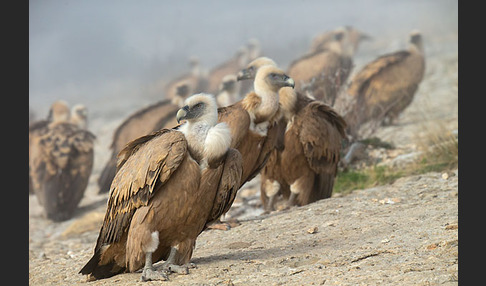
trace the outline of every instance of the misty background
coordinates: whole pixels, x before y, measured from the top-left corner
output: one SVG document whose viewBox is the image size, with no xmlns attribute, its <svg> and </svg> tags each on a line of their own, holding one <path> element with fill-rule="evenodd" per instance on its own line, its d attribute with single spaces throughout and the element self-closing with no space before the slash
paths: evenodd
<svg viewBox="0 0 486 286">
<path fill-rule="evenodd" d="M 432 37 L 439 38 L 458 34 L 458 2 L 450 0 L 412 0 L 408 1 L 368 0 L 329 1 L 325 0 L 266 0 L 220 1 L 216 0 L 194 1 L 163 1 L 147 0 L 139 1 L 107 0 L 51 0 L 35 1 L 29 0 L 29 109 L 35 113 L 36 119 L 45 118 L 52 102 L 59 99 L 66 100 L 71 106 L 80 102 L 88 107 L 90 122 L 97 122 L 101 118 L 112 119 L 119 122 L 137 109 L 165 98 L 163 92 L 154 88 L 157 82 L 167 82 L 181 74 L 189 71 L 188 61 L 191 56 L 196 56 L 207 71 L 234 56 L 238 48 L 248 44 L 248 39 L 255 38 L 260 41 L 262 54 L 274 59 L 284 70 L 290 62 L 303 54 L 309 49 L 312 38 L 323 32 L 345 25 L 351 25 L 373 37 L 373 42 L 361 44 L 357 53 L 354 71 L 381 54 L 395 51 L 406 47 L 408 34 L 413 28 L 423 32 L 426 53 L 443 52 L 445 48 L 428 46 L 427 42 Z M 452 53 L 458 53 L 456 46 L 450 48 Z"/>
</svg>

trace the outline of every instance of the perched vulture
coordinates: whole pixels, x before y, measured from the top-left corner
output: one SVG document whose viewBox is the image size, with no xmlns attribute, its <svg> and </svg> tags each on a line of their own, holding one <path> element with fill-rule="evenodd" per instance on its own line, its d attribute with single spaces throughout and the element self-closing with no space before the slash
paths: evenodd
<svg viewBox="0 0 486 286">
<path fill-rule="evenodd" d="M 350 45 L 351 51 L 352 56 L 357 52 L 360 42 L 366 40 L 370 40 L 371 38 L 370 36 L 364 33 L 353 27 L 349 26 L 344 26 L 346 27 L 341 27 L 331 31 L 326 32 L 315 37 L 311 44 L 310 51 L 311 53 L 325 49 L 327 49 L 329 44 L 331 43 L 337 34 L 341 33 L 344 28 L 347 32 L 348 36 L 348 41 L 345 42 L 345 44 Z"/>
<path fill-rule="evenodd" d="M 347 79 L 353 68 L 352 53 L 351 46 L 347 44 L 348 38 L 348 33 L 346 29 L 342 29 L 334 34 L 331 41 L 327 44 L 325 49 L 318 50 L 307 54 L 291 62 L 286 73 L 296 81 L 296 90 L 310 96 L 327 104 L 333 106 L 341 86 L 345 85 Z"/>
<path fill-rule="evenodd" d="M 137 111 L 130 116 L 121 123 L 114 132 L 112 142 L 110 147 L 112 152 L 98 179 L 99 193 L 105 193 L 109 191 L 111 184 L 116 172 L 117 155 L 125 146 L 129 142 L 137 138 L 163 128 L 171 128 L 177 125 L 175 117 L 178 109 L 181 107 L 184 100 L 189 94 L 189 88 L 186 84 L 182 84 L 177 87 L 176 95 L 171 99 L 162 100 Z"/>
<path fill-rule="evenodd" d="M 164 91 L 166 98 L 173 100 L 175 96 L 177 101 L 178 89 L 181 86 L 186 86 L 188 89 L 187 94 L 193 94 L 202 92 L 206 90 L 208 82 L 207 76 L 207 72 L 201 67 L 199 59 L 195 57 L 191 57 L 189 61 L 190 69 L 191 69 L 189 73 L 183 74 L 167 83 L 165 86 Z"/>
<path fill-rule="evenodd" d="M 219 86 L 222 81 L 223 77 L 230 74 L 235 74 L 248 63 L 248 50 L 245 46 L 239 48 L 235 56 L 213 68 L 209 72 L 208 78 L 209 84 L 208 82 L 207 92 L 214 94 L 218 93 Z"/>
<path fill-rule="evenodd" d="M 124 272 L 133 272 L 143 268 L 141 280 L 167 280 L 166 271 L 183 268 L 192 256 L 192 251 L 197 237 L 214 217 L 228 209 L 227 201 L 231 200 L 239 186 L 242 169 L 241 153 L 231 147 L 231 133 L 226 123 L 218 123 L 217 106 L 214 96 L 205 94 L 196 94 L 186 99 L 185 104 L 177 113 L 177 119 L 186 122 L 172 129 L 163 129 L 131 141 L 118 155 L 118 171 L 112 183 L 105 217 L 98 237 L 93 256 L 80 271 L 91 279 L 106 278 Z M 165 259 L 161 272 L 155 269 L 152 264 Z"/>
<path fill-rule="evenodd" d="M 220 85 L 219 91 L 216 97 L 217 103 L 219 107 L 222 107 L 230 105 L 240 100 L 240 83 L 236 79 L 236 75 L 230 74 L 225 76 L 224 76 Z"/>
<path fill-rule="evenodd" d="M 373 129 L 384 123 L 392 123 L 398 116 L 412 101 L 421 81 L 423 79 L 425 68 L 425 62 L 422 35 L 417 31 L 411 31 L 410 36 L 409 49 L 383 55 L 364 66 L 359 72 L 355 74 L 350 83 L 347 93 L 352 99 L 352 104 L 345 113 L 344 117 L 348 125 L 348 132 L 353 138 L 357 138 L 361 136 L 360 129 L 365 123 L 371 123 Z"/>
<path fill-rule="evenodd" d="M 87 129 L 87 120 L 88 112 L 86 106 L 85 106 L 81 104 L 76 104 L 78 105 L 73 106 L 71 110 L 71 114 L 70 119 L 71 123 L 76 124 L 79 128 L 83 129 Z"/>
<path fill-rule="evenodd" d="M 58 100 L 52 104 L 49 110 L 49 113 L 46 119 L 42 119 L 33 121 L 29 123 L 29 160 L 32 155 L 33 142 L 36 142 L 39 137 L 47 133 L 49 124 L 52 120 L 54 114 L 58 120 L 62 120 L 64 121 L 69 120 L 70 114 L 68 103 L 62 100 Z M 34 194 L 32 179 L 30 172 L 30 163 L 29 165 L 29 194 Z"/>
<path fill-rule="evenodd" d="M 283 115 L 282 119 L 278 122 L 277 127 L 279 133 L 277 143 L 261 173 L 261 198 L 265 211 L 272 211 L 278 195 L 282 194 L 287 201 L 288 206 L 299 205 L 305 205 L 331 196 L 340 158 L 341 143 L 345 136 L 345 130 L 346 124 L 343 118 L 331 107 L 317 100 L 312 99 L 290 88 L 286 87 L 280 89 L 279 94 L 280 107 Z M 266 66 L 275 66 L 275 62 L 269 58 L 261 57 L 251 62 L 246 69 L 242 70 L 238 75 L 239 80 L 254 78 L 255 72 Z"/>
<path fill-rule="evenodd" d="M 51 110 L 52 121 L 48 123 L 47 128 L 42 135 L 34 136 L 32 139 L 29 157 L 29 166 L 34 192 L 39 202 L 43 206 L 46 217 L 54 221 L 63 221 L 71 218 L 84 194 L 92 171 L 94 155 L 93 147 L 95 136 L 90 132 L 80 128 L 69 121 L 69 108 L 65 105 L 57 103 Z"/>
</svg>

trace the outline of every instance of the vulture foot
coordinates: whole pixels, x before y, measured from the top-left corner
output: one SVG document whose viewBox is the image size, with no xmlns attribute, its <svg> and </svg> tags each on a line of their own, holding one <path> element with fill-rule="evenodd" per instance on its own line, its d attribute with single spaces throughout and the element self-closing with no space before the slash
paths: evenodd
<svg viewBox="0 0 486 286">
<path fill-rule="evenodd" d="M 149 267 L 145 267 L 147 268 L 144 268 L 142 273 L 141 280 L 145 282 L 146 281 L 157 281 L 155 280 L 163 281 L 167 281 L 168 279 L 168 275 L 164 272 L 166 271 L 157 271 Z"/>
</svg>

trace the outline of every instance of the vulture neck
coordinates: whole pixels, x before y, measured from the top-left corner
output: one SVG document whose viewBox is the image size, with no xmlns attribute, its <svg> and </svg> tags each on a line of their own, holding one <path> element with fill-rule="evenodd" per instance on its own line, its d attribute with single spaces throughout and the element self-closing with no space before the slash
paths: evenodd
<svg viewBox="0 0 486 286">
<path fill-rule="evenodd" d="M 423 45 L 421 43 L 417 44 L 411 43 L 409 46 L 409 51 L 410 53 L 423 55 L 424 53 Z"/>
<path fill-rule="evenodd" d="M 262 121 L 267 121 L 271 119 L 279 109 L 279 97 L 278 92 L 274 91 L 266 86 L 265 85 L 255 84 L 254 90 L 256 94 L 261 100 L 260 104 L 256 107 L 253 113 L 256 119 L 255 123 L 258 123 Z"/>
<path fill-rule="evenodd" d="M 217 119 L 215 120 L 211 117 L 210 119 L 194 122 L 187 122 L 180 127 L 180 131 L 184 134 L 187 140 L 189 152 L 192 158 L 199 164 L 201 169 L 205 169 L 208 165 L 212 166 L 214 162 L 219 162 L 224 154 L 225 155 L 231 143 L 231 136 L 230 131 L 226 123 L 220 123 L 216 125 Z"/>
<path fill-rule="evenodd" d="M 294 89 L 290 87 L 284 87 L 279 90 L 279 99 L 281 107 L 284 116 L 287 121 L 291 120 L 292 116 L 296 114 L 297 95 Z"/>
</svg>

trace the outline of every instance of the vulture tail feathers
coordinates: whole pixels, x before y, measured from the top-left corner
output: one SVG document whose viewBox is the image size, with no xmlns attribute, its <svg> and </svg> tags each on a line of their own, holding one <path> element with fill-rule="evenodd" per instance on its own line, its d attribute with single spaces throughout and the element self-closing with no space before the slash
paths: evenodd
<svg viewBox="0 0 486 286">
<path fill-rule="evenodd" d="M 113 260 L 106 264 L 100 265 L 101 251 L 97 250 L 92 257 L 87 263 L 79 272 L 80 274 L 89 275 L 90 280 L 94 278 L 99 279 L 108 278 L 121 273 L 125 271 L 125 268 L 120 266 L 116 264 L 114 260 Z"/>
<path fill-rule="evenodd" d="M 109 162 L 107 163 L 102 171 L 98 180 L 98 184 L 99 188 L 98 194 L 106 193 L 109 192 L 111 185 L 112 181 L 116 174 L 116 156 L 115 158 L 111 158 Z"/>
<path fill-rule="evenodd" d="M 317 201 L 323 199 L 330 198 L 332 194 L 335 179 L 335 175 L 328 173 L 323 173 L 319 174 L 316 174 L 314 178 L 314 183 L 311 190 L 308 192 L 304 192 L 299 195 L 299 201 L 300 205 L 306 205 Z"/>
</svg>

